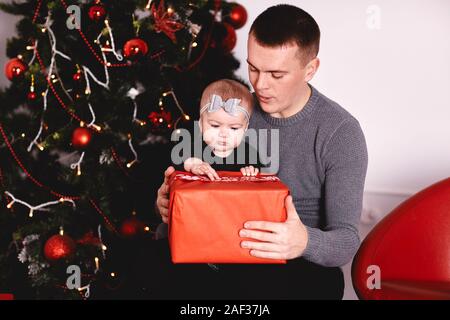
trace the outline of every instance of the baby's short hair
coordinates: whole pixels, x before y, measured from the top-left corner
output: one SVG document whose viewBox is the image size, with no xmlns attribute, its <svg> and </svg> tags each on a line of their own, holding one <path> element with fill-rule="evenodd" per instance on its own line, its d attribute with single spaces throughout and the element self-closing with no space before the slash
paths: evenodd
<svg viewBox="0 0 450 320">
<path fill-rule="evenodd" d="M 246 109 L 250 115 L 251 114 L 254 106 L 254 99 L 248 88 L 244 85 L 235 80 L 227 79 L 222 79 L 209 84 L 204 90 L 201 98 L 200 109 L 210 102 L 212 95 L 215 94 L 221 96 L 224 101 L 225 101 L 231 98 L 236 98 L 241 100 L 240 105 Z"/>
</svg>

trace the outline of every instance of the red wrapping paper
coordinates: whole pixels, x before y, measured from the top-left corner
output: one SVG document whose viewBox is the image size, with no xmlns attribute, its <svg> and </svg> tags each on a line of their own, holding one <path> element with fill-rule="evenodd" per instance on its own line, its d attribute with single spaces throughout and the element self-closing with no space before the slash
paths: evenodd
<svg viewBox="0 0 450 320">
<path fill-rule="evenodd" d="M 286 263 L 285 260 L 264 259 L 251 256 L 248 249 L 241 248 L 241 242 L 245 240 L 258 241 L 252 239 L 240 238 L 239 233 L 246 221 L 263 221 L 282 222 L 286 220 L 285 198 L 289 193 L 289 189 L 274 175 L 259 175 L 255 177 L 245 177 L 239 172 L 218 171 L 221 181 L 211 181 L 205 176 L 196 176 L 185 172 L 175 171 L 170 178 L 169 231 L 169 241 L 173 263 Z"/>
</svg>

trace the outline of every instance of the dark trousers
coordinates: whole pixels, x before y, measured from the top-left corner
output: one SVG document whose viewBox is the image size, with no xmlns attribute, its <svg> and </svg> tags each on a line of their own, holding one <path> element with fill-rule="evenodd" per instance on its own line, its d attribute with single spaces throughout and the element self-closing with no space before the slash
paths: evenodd
<svg viewBox="0 0 450 320">
<path fill-rule="evenodd" d="M 320 266 L 307 261 L 301 258 L 288 261 L 286 265 L 264 264 L 218 264 L 211 266 L 207 264 L 175 264 L 171 262 L 170 252 L 167 239 L 150 241 L 142 250 L 136 264 L 138 268 L 134 273 L 137 277 L 136 281 L 148 299 L 287 299 L 342 299 L 344 288 L 344 281 L 343 274 L 340 268 L 329 268 Z"/>
</svg>

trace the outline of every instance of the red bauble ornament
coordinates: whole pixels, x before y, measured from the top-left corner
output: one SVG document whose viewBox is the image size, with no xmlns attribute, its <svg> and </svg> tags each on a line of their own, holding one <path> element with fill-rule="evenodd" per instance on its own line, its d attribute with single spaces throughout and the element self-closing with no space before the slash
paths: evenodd
<svg viewBox="0 0 450 320">
<path fill-rule="evenodd" d="M 36 99 L 37 95 L 35 92 L 29 92 L 27 96 L 28 100 L 33 101 Z"/>
<path fill-rule="evenodd" d="M 90 130 L 84 127 L 80 127 L 76 129 L 75 129 L 72 136 L 72 145 L 77 148 L 84 148 L 88 146 L 92 138 L 92 134 Z"/>
<path fill-rule="evenodd" d="M 224 21 L 230 24 L 231 25 L 236 29 L 240 29 L 241 28 L 246 24 L 248 16 L 246 9 L 242 5 L 235 3 L 232 8 L 229 15 L 225 17 Z"/>
<path fill-rule="evenodd" d="M 73 75 L 74 82 L 75 81 L 79 81 L 81 78 L 81 72 L 79 71 Z"/>
<path fill-rule="evenodd" d="M 99 4 L 94 4 L 96 5 L 91 6 L 88 13 L 90 19 L 97 22 L 100 21 L 101 21 L 105 18 L 106 12 L 106 11 L 103 5 Z"/>
<path fill-rule="evenodd" d="M 236 45 L 237 41 L 237 37 L 236 32 L 232 25 L 231 25 L 227 23 L 223 23 L 223 27 L 224 26 L 226 31 L 226 35 L 224 39 L 222 40 L 221 45 L 221 46 L 225 51 L 230 52 L 233 50 Z"/>
<path fill-rule="evenodd" d="M 47 260 L 54 261 L 65 259 L 69 259 L 73 256 L 75 252 L 76 246 L 75 242 L 68 236 L 64 235 L 58 235 L 51 236 L 46 242 L 44 248 L 44 254 Z"/>
<path fill-rule="evenodd" d="M 129 237 L 129 238 L 141 235 L 144 233 L 145 229 L 145 224 L 141 221 L 134 217 L 132 217 L 123 221 L 123 222 L 120 229 L 120 233 L 125 237 Z"/>
<path fill-rule="evenodd" d="M 134 57 L 145 56 L 148 52 L 148 46 L 147 44 L 144 40 L 136 38 L 130 40 L 125 43 L 123 51 L 126 58 L 130 58 Z"/>
<path fill-rule="evenodd" d="M 18 58 L 14 58 L 9 61 L 5 66 L 5 74 L 8 79 L 11 80 L 20 76 L 27 70 L 27 66 Z"/>
</svg>

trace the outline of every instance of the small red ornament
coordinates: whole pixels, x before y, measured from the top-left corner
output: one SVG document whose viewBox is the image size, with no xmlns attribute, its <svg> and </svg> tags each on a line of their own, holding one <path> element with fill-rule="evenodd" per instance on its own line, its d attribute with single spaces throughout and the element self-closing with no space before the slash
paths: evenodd
<svg viewBox="0 0 450 320">
<path fill-rule="evenodd" d="M 81 71 L 77 71 L 73 76 L 74 81 L 79 81 L 81 78 Z"/>
<path fill-rule="evenodd" d="M 88 12 L 89 18 L 94 21 L 98 22 L 103 20 L 104 19 L 106 15 L 106 11 L 103 5 L 99 4 L 94 4 L 96 5 L 91 6 Z"/>
<path fill-rule="evenodd" d="M 148 52 L 148 46 L 147 44 L 144 40 L 136 38 L 130 40 L 125 43 L 123 51 L 126 58 L 129 58 L 141 56 L 145 56 Z"/>
<path fill-rule="evenodd" d="M 162 111 L 160 112 L 152 112 L 148 115 L 148 119 L 150 119 L 150 121 L 154 129 L 161 128 L 166 128 L 164 127 L 170 128 L 172 123 L 172 116 L 170 112 Z"/>
<path fill-rule="evenodd" d="M 36 99 L 37 96 L 35 92 L 29 92 L 27 96 L 28 100 L 32 101 Z"/>
<path fill-rule="evenodd" d="M 5 74 L 8 79 L 11 80 L 20 76 L 27 70 L 27 66 L 18 58 L 12 58 L 5 66 Z"/>
<path fill-rule="evenodd" d="M 120 229 L 120 233 L 125 237 L 132 237 L 136 236 L 141 235 L 145 232 L 145 224 L 141 221 L 134 217 L 132 217 L 123 221 L 123 222 Z"/>
<path fill-rule="evenodd" d="M 76 129 L 75 129 L 72 136 L 72 145 L 76 148 L 84 148 L 88 146 L 92 138 L 92 134 L 90 130 L 84 127 L 80 127 Z"/>
<path fill-rule="evenodd" d="M 241 5 L 237 3 L 234 3 L 229 15 L 225 17 L 224 21 L 228 23 L 234 27 L 235 29 L 239 29 L 243 27 L 246 24 L 248 16 L 246 9 Z"/>
<path fill-rule="evenodd" d="M 65 259 L 70 259 L 74 255 L 76 247 L 75 243 L 69 236 L 57 234 L 49 238 L 46 242 L 44 248 L 44 254 L 47 260 L 54 261 Z"/>
</svg>

